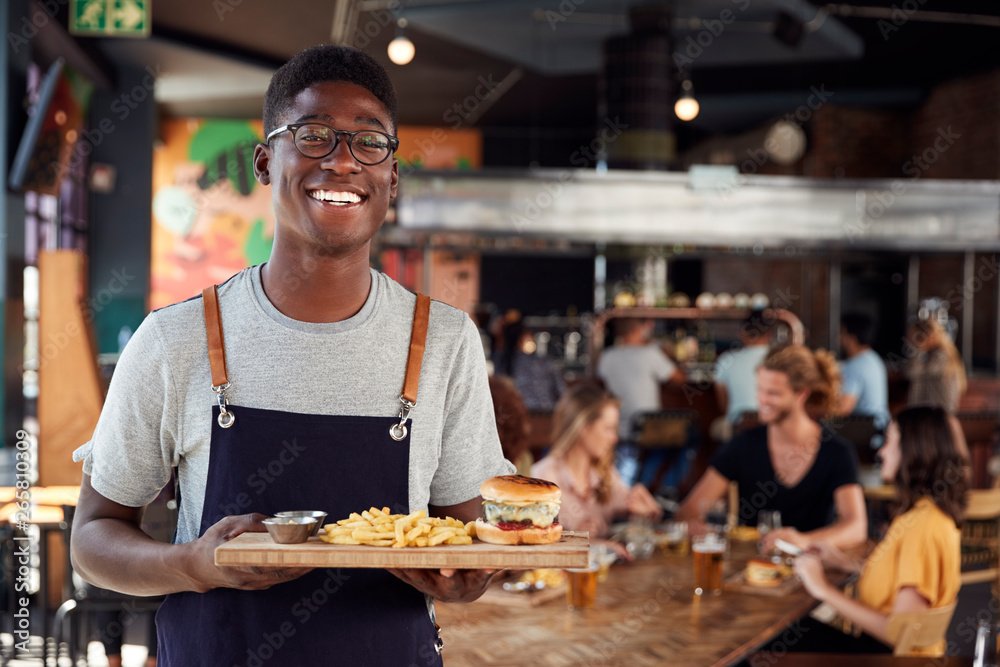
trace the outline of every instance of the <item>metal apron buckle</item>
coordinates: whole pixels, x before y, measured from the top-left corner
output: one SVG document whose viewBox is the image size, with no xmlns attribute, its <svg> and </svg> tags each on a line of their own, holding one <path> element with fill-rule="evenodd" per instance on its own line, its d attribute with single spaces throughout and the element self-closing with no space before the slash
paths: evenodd
<svg viewBox="0 0 1000 667">
<path fill-rule="evenodd" d="M 233 426 L 235 422 L 235 414 L 227 409 L 228 405 L 227 391 L 231 388 L 231 383 L 228 382 L 223 385 L 212 385 L 212 391 L 217 395 L 217 401 L 220 411 L 217 421 L 221 428 L 227 429 Z"/>
<path fill-rule="evenodd" d="M 410 413 L 415 406 L 415 402 L 412 402 L 400 395 L 399 398 L 401 404 L 401 408 L 398 416 L 399 422 L 390 427 L 389 432 L 391 438 L 398 442 L 403 440 L 408 435 L 408 430 L 406 423 L 410 417 Z"/>
</svg>

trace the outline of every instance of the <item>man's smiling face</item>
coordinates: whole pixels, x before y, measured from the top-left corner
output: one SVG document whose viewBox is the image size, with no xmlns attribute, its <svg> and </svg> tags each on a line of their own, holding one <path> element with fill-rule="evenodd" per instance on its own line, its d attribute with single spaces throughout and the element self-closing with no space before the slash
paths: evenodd
<svg viewBox="0 0 1000 667">
<path fill-rule="evenodd" d="M 370 241 L 383 223 L 389 203 L 396 196 L 398 180 L 397 161 L 391 156 L 378 165 L 363 165 L 352 156 L 347 137 L 342 135 L 334 151 L 324 158 L 312 158 L 301 154 L 294 144 L 292 131 L 285 131 L 274 136 L 267 146 L 257 146 L 254 162 L 255 172 L 261 183 L 272 185 L 272 198 L 278 226 L 276 233 L 294 244 L 311 246 L 321 254 L 340 255 L 355 251 Z M 395 132 L 389 113 L 380 100 L 363 87 L 347 82 L 319 82 L 299 92 L 280 116 L 280 124 L 316 122 L 341 131 L 376 130 L 391 134 Z"/>
</svg>

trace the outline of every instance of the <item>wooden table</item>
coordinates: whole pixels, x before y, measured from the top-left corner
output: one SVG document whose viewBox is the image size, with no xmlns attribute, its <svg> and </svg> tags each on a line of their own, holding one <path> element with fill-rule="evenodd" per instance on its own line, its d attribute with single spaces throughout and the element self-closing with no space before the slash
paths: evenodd
<svg viewBox="0 0 1000 667">
<path fill-rule="evenodd" d="M 652 559 L 613 567 L 606 582 L 599 584 L 595 608 L 577 611 L 567 608 L 564 597 L 532 608 L 513 608 L 482 602 L 467 604 L 437 604 L 438 621 L 442 628 L 446 667 L 520 667 L 532 661 L 551 667 L 586 665 L 619 665 L 633 667 L 660 665 L 706 666 L 735 664 L 815 607 L 817 602 L 800 588 L 782 597 L 727 591 L 717 596 L 695 597 L 692 592 L 693 575 L 691 557 L 657 555 Z M 753 551 L 753 545 L 736 545 L 726 562 L 726 576 L 739 571 Z"/>
</svg>

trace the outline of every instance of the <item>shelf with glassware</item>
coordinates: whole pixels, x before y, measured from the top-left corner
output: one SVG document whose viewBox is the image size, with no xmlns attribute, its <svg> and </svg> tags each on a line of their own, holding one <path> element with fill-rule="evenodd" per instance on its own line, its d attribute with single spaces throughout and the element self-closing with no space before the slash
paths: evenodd
<svg viewBox="0 0 1000 667">
<path fill-rule="evenodd" d="M 654 340 L 662 346 L 665 352 L 685 370 L 689 383 L 702 384 L 713 381 L 716 358 L 723 352 L 739 345 L 739 327 L 753 311 L 747 308 L 637 307 L 616 307 L 603 311 L 592 319 L 589 341 L 589 358 L 591 371 L 595 368 L 600 352 L 606 345 L 608 330 L 614 321 L 628 318 L 654 320 Z M 773 322 L 773 343 L 804 343 L 804 328 L 798 317 L 787 309 L 764 309 L 765 317 Z"/>
<path fill-rule="evenodd" d="M 588 352 L 590 348 L 588 339 L 591 333 L 591 323 L 593 316 L 589 314 L 572 315 L 524 316 L 525 329 L 531 332 L 534 342 L 534 354 L 548 358 L 560 372 L 565 381 L 571 382 L 586 374 L 589 364 Z"/>
</svg>

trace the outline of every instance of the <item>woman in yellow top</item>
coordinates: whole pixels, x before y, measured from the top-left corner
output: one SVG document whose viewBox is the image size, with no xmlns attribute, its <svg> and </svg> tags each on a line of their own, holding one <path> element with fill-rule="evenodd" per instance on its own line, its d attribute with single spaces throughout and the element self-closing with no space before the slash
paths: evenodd
<svg viewBox="0 0 1000 667">
<path fill-rule="evenodd" d="M 955 602 L 960 586 L 960 524 L 966 501 L 965 460 L 956 446 L 947 413 L 941 407 L 923 406 L 903 410 L 887 428 L 886 441 L 880 452 L 883 479 L 898 486 L 900 513 L 895 517 L 883 539 L 863 564 L 856 563 L 836 548 L 821 544 L 796 560 L 795 569 L 809 593 L 834 608 L 840 615 L 863 631 L 862 637 L 854 638 L 826 626 L 804 634 L 802 645 L 792 650 L 823 651 L 824 647 L 840 653 L 889 651 L 887 629 L 889 616 L 894 613 L 916 611 L 945 606 Z M 856 599 L 851 598 L 829 583 L 824 574 L 824 565 L 848 571 L 860 571 Z M 944 641 L 934 652 L 943 656 Z"/>
</svg>

